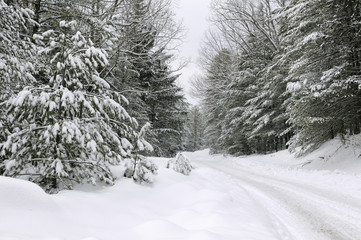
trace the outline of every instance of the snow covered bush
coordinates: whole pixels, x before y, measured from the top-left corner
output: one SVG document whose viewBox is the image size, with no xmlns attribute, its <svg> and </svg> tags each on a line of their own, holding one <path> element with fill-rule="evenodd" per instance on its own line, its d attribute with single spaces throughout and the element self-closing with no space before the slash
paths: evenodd
<svg viewBox="0 0 361 240">
<path fill-rule="evenodd" d="M 153 177 L 157 172 L 157 166 L 151 161 L 142 155 L 141 156 L 140 152 L 153 151 L 153 147 L 143 138 L 146 134 L 150 127 L 149 122 L 143 126 L 141 130 L 136 136 L 132 145 L 134 146 L 133 151 L 133 157 L 128 161 L 124 175 L 125 177 L 132 178 L 135 182 L 140 183 L 146 182 L 147 183 L 151 183 L 154 181 Z"/>
<path fill-rule="evenodd" d="M 84 38 L 81 32 L 75 30 L 77 23 L 60 21 L 59 31 L 48 31 L 41 35 L 36 36 L 37 41 L 44 44 L 44 50 L 41 52 L 49 57 L 48 70 L 50 78 L 47 85 L 33 86 L 26 87 L 18 94 L 6 102 L 6 122 L 11 123 L 7 130 L 9 134 L 6 140 L 0 144 L 0 168 L 5 176 L 26 178 L 40 185 L 49 192 L 53 192 L 60 188 L 71 188 L 74 182 L 81 183 L 85 182 L 95 184 L 98 180 L 112 184 L 115 180 L 108 166 L 118 164 L 125 159 L 132 159 L 135 153 L 134 146 L 130 143 L 134 139 L 139 139 L 136 131 L 137 123 L 126 111 L 121 104 L 126 104 L 128 100 L 111 90 L 108 84 L 97 71 L 107 65 L 107 56 L 103 49 L 96 48 L 90 40 Z M 141 139 L 138 144 L 144 144 Z"/>
<path fill-rule="evenodd" d="M 193 167 L 187 157 L 186 157 L 180 152 L 179 152 L 174 159 L 169 160 L 167 164 L 167 168 L 171 168 L 175 171 L 185 175 L 189 175 Z"/>
<path fill-rule="evenodd" d="M 139 183 L 143 183 L 144 182 L 149 184 L 154 182 L 154 175 L 158 174 L 157 173 L 158 168 L 157 167 L 153 162 L 148 159 L 144 157 L 140 157 L 137 159 L 132 159 L 130 166 L 126 169 L 125 176 L 128 177 L 132 177 L 135 182 Z"/>
</svg>

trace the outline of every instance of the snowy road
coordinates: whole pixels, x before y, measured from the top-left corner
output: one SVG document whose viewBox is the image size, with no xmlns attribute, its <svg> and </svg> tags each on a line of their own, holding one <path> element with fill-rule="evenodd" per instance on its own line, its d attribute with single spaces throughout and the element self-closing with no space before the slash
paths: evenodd
<svg viewBox="0 0 361 240">
<path fill-rule="evenodd" d="M 335 184 L 327 178 L 331 173 L 322 179 L 322 171 L 318 174 L 314 172 L 310 173 L 306 171 L 292 169 L 288 168 L 261 168 L 258 164 L 253 164 L 248 160 L 243 161 L 234 159 L 226 159 L 221 157 L 211 160 L 197 159 L 197 156 L 188 156 L 195 161 L 198 166 L 204 167 L 208 167 L 228 176 L 233 185 L 241 191 L 246 190 L 251 198 L 256 202 L 268 213 L 271 220 L 279 235 L 279 239 L 289 240 L 293 239 L 300 240 L 361 240 L 361 197 L 348 189 L 342 188 L 342 184 Z M 321 175 L 316 180 L 314 175 Z"/>
</svg>

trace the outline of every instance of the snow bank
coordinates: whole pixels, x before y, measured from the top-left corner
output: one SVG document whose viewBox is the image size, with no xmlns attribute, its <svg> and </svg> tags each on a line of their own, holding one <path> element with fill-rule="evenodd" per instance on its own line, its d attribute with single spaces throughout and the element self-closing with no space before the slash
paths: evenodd
<svg viewBox="0 0 361 240">
<path fill-rule="evenodd" d="M 22 239 L 32 239 L 31 236 L 35 239 L 42 239 L 42 237 L 57 235 L 62 235 L 56 224 L 60 224 L 63 219 L 60 208 L 51 196 L 46 194 L 40 187 L 30 182 L 22 180 L 4 177 L 0 177 L 0 187 L 1 199 L 0 210 L 1 214 L 0 221 L 0 239 L 14 239 L 9 237 L 16 233 L 16 235 L 22 235 L 26 233 Z M 45 232 L 44 229 L 48 229 Z"/>
<path fill-rule="evenodd" d="M 1 207 L 5 210 L 9 207 L 14 205 L 18 206 L 17 209 L 21 211 L 41 208 L 41 210 L 46 210 L 54 206 L 51 197 L 44 192 L 40 187 L 30 182 L 18 179 L 16 179 L 0 176 Z"/>
<path fill-rule="evenodd" d="M 28 182 L 4 177 L 0 178 L 0 190 L 2 194 L 0 229 L 0 240 L 26 240 L 30 239 L 53 240 L 116 240 L 122 239 L 147 240 L 213 240 L 266 239 L 271 240 L 276 239 L 272 229 L 264 219 L 268 217 L 248 197 L 246 192 L 234 193 L 234 189 L 224 186 L 225 182 L 229 181 L 228 177 L 210 169 L 195 169 L 189 177 L 165 168 L 169 159 L 159 158 L 154 158 L 160 169 L 154 185 L 136 185 L 130 180 L 122 178 L 113 186 L 77 186 L 75 190 L 69 191 L 63 191 L 55 195 L 47 195 L 37 186 Z"/>
<path fill-rule="evenodd" d="M 338 171 L 346 173 L 350 173 L 361 174 L 361 135 L 349 136 L 346 140 L 338 138 L 331 140 L 324 144 L 317 150 L 304 157 L 301 158 L 305 169 L 314 169 L 321 170 Z"/>
</svg>

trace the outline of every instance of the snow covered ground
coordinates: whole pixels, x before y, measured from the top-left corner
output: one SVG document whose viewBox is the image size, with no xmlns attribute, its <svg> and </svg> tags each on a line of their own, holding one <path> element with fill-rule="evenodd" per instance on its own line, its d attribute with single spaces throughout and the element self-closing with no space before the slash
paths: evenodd
<svg viewBox="0 0 361 240">
<path fill-rule="evenodd" d="M 111 240 L 129 239 L 140 240 L 144 239 L 165 240 L 319 240 L 327 239 L 338 240 L 361 240 L 361 164 L 359 138 L 349 139 L 346 147 L 340 147 L 339 141 L 335 140 L 329 142 L 315 152 L 303 158 L 295 159 L 286 151 L 268 155 L 259 155 L 239 158 L 216 155 L 210 156 L 206 150 L 193 153 L 184 153 L 196 167 L 188 177 L 165 168 L 167 159 L 158 158 L 153 159 L 160 167 L 155 183 L 151 186 L 141 186 L 121 177 L 114 186 L 80 186 L 72 191 L 63 191 L 55 195 L 47 195 L 36 185 L 20 180 L 0 177 L 0 240 Z"/>
</svg>

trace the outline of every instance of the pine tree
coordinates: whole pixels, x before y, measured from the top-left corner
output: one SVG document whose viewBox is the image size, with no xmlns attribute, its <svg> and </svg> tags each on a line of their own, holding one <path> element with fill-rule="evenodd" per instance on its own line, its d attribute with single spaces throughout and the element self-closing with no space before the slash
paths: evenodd
<svg viewBox="0 0 361 240">
<path fill-rule="evenodd" d="M 113 184 L 114 178 L 108 166 L 118 164 L 124 159 L 132 157 L 132 139 L 136 138 L 135 128 L 136 124 L 121 105 L 126 101 L 122 96 L 110 90 L 108 85 L 99 75 L 98 68 L 107 65 L 106 51 L 94 47 L 92 42 L 84 38 L 80 31 L 75 31 L 78 27 L 75 21 L 67 22 L 62 20 L 59 24 L 59 31 L 48 31 L 36 37 L 38 41 L 45 44 L 43 52 L 49 56 L 49 71 L 52 76 L 48 85 L 29 86 L 7 102 L 7 121 L 13 123 L 6 141 L 0 144 L 0 154 L 4 159 L 1 163 L 5 176 L 24 177 L 43 186 L 48 191 L 55 191 L 59 188 L 71 188 L 74 182 L 89 182 L 95 184 L 98 180 Z"/>
<path fill-rule="evenodd" d="M 205 120 L 203 114 L 198 106 L 194 106 L 189 109 L 188 116 L 186 123 L 184 141 L 185 149 L 188 151 L 194 151 L 201 150 L 205 145 Z"/>
<path fill-rule="evenodd" d="M 128 0 L 124 2 L 118 13 L 111 18 L 119 35 L 115 40 L 113 45 L 111 46 L 110 67 L 106 72 L 106 76 L 107 81 L 111 82 L 115 89 L 123 94 L 130 102 L 127 111 L 134 116 L 141 125 L 149 122 L 147 115 L 147 108 L 141 96 L 146 93 L 146 87 L 148 87 L 148 79 L 151 74 L 152 61 L 151 52 L 154 46 L 155 29 L 152 27 L 151 16 L 149 16 L 150 1 L 139 0 L 133 1 Z"/>
<path fill-rule="evenodd" d="M 176 80 L 179 77 L 170 71 L 167 60 L 171 57 L 160 51 L 153 56 L 153 74 L 151 78 L 149 78 L 149 86 L 146 93 L 142 97 L 146 106 L 148 106 L 147 116 L 152 126 L 153 141 L 151 142 L 155 149 L 155 154 L 158 156 L 165 156 L 169 157 L 174 156 L 178 151 L 182 150 L 182 139 L 186 117 L 186 104 L 182 93 L 182 89 L 176 85 Z"/>
<path fill-rule="evenodd" d="M 227 49 L 223 49 L 216 53 L 214 57 L 210 61 L 207 70 L 207 74 L 204 80 L 204 84 L 201 90 L 202 100 L 202 107 L 205 114 L 206 124 L 205 135 L 207 144 L 210 148 L 212 153 L 217 153 L 222 151 L 222 147 L 221 138 L 225 130 L 224 125 L 225 116 L 229 108 L 227 95 L 225 93 L 229 83 L 233 77 L 235 64 L 234 66 L 231 52 Z"/>
<path fill-rule="evenodd" d="M 126 108 L 138 121 L 142 125 L 148 122 L 152 125 L 151 130 L 147 134 L 154 149 L 154 153 L 158 156 L 171 156 L 181 149 L 181 142 L 183 127 L 185 119 L 185 107 L 184 98 L 181 92 L 181 88 L 177 87 L 175 82 L 178 77 L 170 68 L 170 62 L 172 55 L 165 49 L 174 36 L 172 36 L 164 43 L 164 39 L 167 38 L 168 31 L 173 32 L 172 34 L 177 34 L 177 30 L 172 30 L 169 25 L 173 22 L 168 1 L 137 0 L 127 2 L 123 18 L 116 20 L 122 23 L 121 28 L 121 42 L 117 45 L 113 46 L 116 53 L 111 60 L 111 74 L 107 74 L 106 79 L 119 91 L 123 93 L 130 101 L 130 105 Z"/>
</svg>

